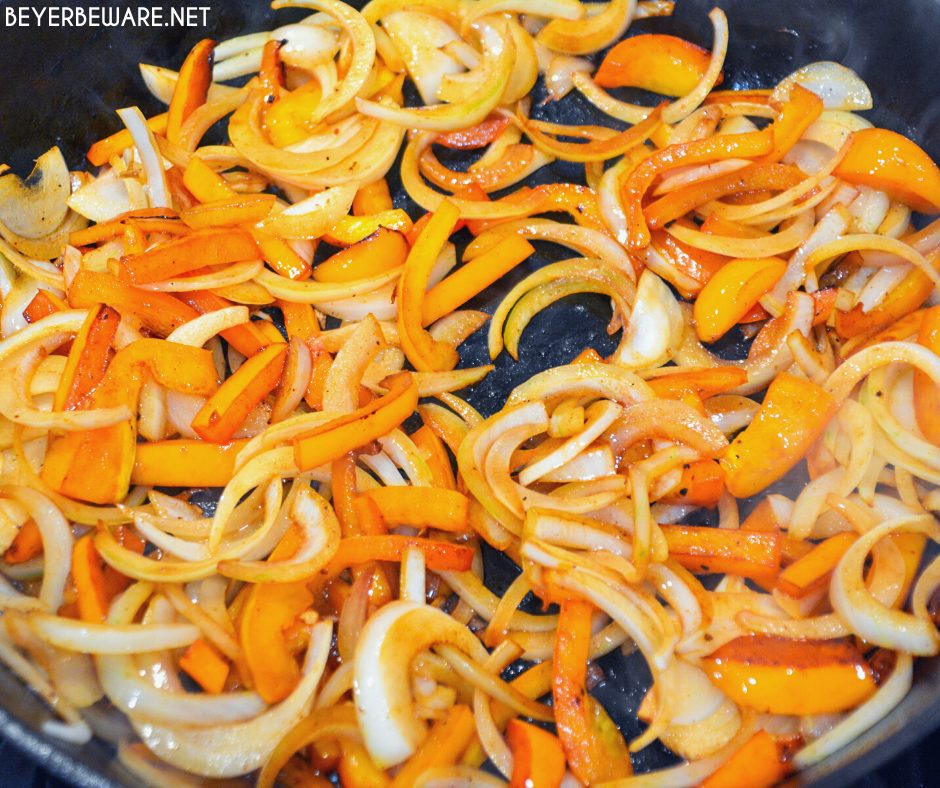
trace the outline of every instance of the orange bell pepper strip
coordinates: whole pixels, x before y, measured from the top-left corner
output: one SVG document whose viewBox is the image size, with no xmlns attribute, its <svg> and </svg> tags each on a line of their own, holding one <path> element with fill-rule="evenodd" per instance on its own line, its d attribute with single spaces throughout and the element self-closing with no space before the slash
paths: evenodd
<svg viewBox="0 0 940 788">
<path fill-rule="evenodd" d="M 241 440 L 225 444 L 211 443 L 201 440 L 182 438 L 141 443 L 137 446 L 131 478 L 131 484 L 148 486 L 169 487 L 224 487 L 234 474 L 235 458 L 247 441 Z"/>
<path fill-rule="evenodd" d="M 43 550 L 43 545 L 41 533 L 34 520 L 30 519 L 23 523 L 10 545 L 3 554 L 4 562 L 12 565 L 24 563 L 42 554 Z"/>
<path fill-rule="evenodd" d="M 188 675 L 206 692 L 210 694 L 218 694 L 223 691 L 230 671 L 230 664 L 210 643 L 203 638 L 199 638 L 190 645 L 179 660 L 179 667 Z"/>
<path fill-rule="evenodd" d="M 448 711 L 446 716 L 433 725 L 427 737 L 416 752 L 403 766 L 391 783 L 392 788 L 409 788 L 416 784 L 420 775 L 432 768 L 454 765 L 473 740 L 476 732 L 473 711 L 465 704 L 455 704 Z"/>
<path fill-rule="evenodd" d="M 346 569 L 375 561 L 399 562 L 408 550 L 414 548 L 419 549 L 424 555 L 427 567 L 433 571 L 464 571 L 470 568 L 474 553 L 473 549 L 465 545 L 432 539 L 391 534 L 371 534 L 342 538 L 336 554 L 327 566 L 321 572 L 321 580 L 328 580 L 337 576 Z"/>
<path fill-rule="evenodd" d="M 446 148 L 462 150 L 482 148 L 493 142 L 509 124 L 508 116 L 497 114 L 493 114 L 474 126 L 464 129 L 438 134 L 434 141 L 438 145 Z"/>
<path fill-rule="evenodd" d="M 110 603 L 106 592 L 103 571 L 104 563 L 94 546 L 92 534 L 87 534 L 75 542 L 72 552 L 71 571 L 77 594 L 76 600 L 79 616 L 84 621 L 100 623 L 105 621 Z"/>
<path fill-rule="evenodd" d="M 620 42 L 608 51 L 594 77 L 595 84 L 605 88 L 630 87 L 674 97 L 684 96 L 693 90 L 705 75 L 711 60 L 711 54 L 702 48 L 675 36 L 658 34 L 644 34 L 630 37 Z M 715 83 L 721 84 L 723 75 Z"/>
<path fill-rule="evenodd" d="M 385 522 L 398 526 L 402 525 L 417 528 L 428 528 L 459 533 L 468 531 L 468 511 L 469 501 L 465 495 L 455 490 L 446 490 L 427 487 L 399 486 L 372 488 L 365 493 L 378 507 Z"/>
<path fill-rule="evenodd" d="M 519 264 L 535 253 L 534 247 L 525 239 L 513 233 L 500 241 L 492 248 L 464 264 L 428 291 L 424 299 L 422 313 L 422 325 L 427 326 L 458 308 L 491 285 Z"/>
<path fill-rule="evenodd" d="M 726 473 L 726 484 L 730 492 L 738 498 L 744 498 L 756 494 L 783 476 L 803 458 L 813 443 L 821 434 L 838 409 L 838 404 L 826 390 L 808 380 L 782 372 L 771 383 L 761 406 L 750 425 L 736 437 L 720 461 Z"/>
<path fill-rule="evenodd" d="M 94 143 L 87 152 L 86 157 L 93 166 L 101 166 L 107 163 L 115 156 L 119 155 L 134 144 L 132 135 L 126 128 Z M 147 124 L 153 133 L 159 135 L 165 135 L 167 130 L 169 113 L 162 113 L 148 119 Z"/>
<path fill-rule="evenodd" d="M 924 435 L 931 443 L 940 446 L 940 388 L 923 372 L 915 369 L 914 378 L 914 401 L 917 423 Z M 918 335 L 918 343 L 929 349 L 935 354 L 940 353 L 940 307 L 934 306 L 927 310 L 924 314 Z"/>
<path fill-rule="evenodd" d="M 170 167 L 166 171 L 166 176 L 167 186 L 169 191 L 171 204 L 182 210 L 188 209 L 198 204 L 199 202 L 186 187 L 183 177 L 183 169 L 175 165 Z"/>
<path fill-rule="evenodd" d="M 351 739 L 344 739 L 339 742 L 342 754 L 335 770 L 339 779 L 339 784 L 351 788 L 387 788 L 391 780 L 385 772 L 376 765 L 362 743 Z M 278 784 L 282 784 L 282 779 L 279 774 Z"/>
<path fill-rule="evenodd" d="M 253 224 L 262 220 L 269 214 L 276 201 L 276 196 L 272 194 L 249 194 L 247 195 L 238 195 L 196 205 L 180 213 L 180 219 L 190 227 L 197 230 L 215 227 L 233 227 Z"/>
<path fill-rule="evenodd" d="M 247 357 L 254 356 L 265 347 L 273 343 L 256 322 L 249 322 L 222 331 L 220 335 L 236 350 Z M 178 298 L 194 310 L 197 315 L 219 310 L 234 305 L 232 302 L 208 290 L 195 290 L 197 291 L 182 292 L 175 294 Z"/>
<path fill-rule="evenodd" d="M 704 399 L 729 391 L 747 382 L 747 372 L 737 367 L 726 366 L 693 370 L 651 378 L 647 382 L 659 398 L 679 399 L 689 391 Z"/>
<path fill-rule="evenodd" d="M 869 128 L 857 131 L 852 136 L 848 151 L 834 171 L 834 175 L 850 183 L 867 186 L 887 192 L 893 198 L 922 213 L 940 213 L 940 169 L 928 154 L 913 141 L 895 132 L 880 128 Z"/>
<path fill-rule="evenodd" d="M 275 40 L 269 40 L 263 47 L 261 62 L 258 73 L 258 77 L 261 88 L 265 95 L 266 104 L 274 104 L 280 96 L 280 91 L 284 84 L 284 70 L 280 52 L 283 42 Z"/>
<path fill-rule="evenodd" d="M 311 267 L 287 242 L 272 234 L 256 228 L 252 228 L 251 233 L 260 251 L 262 259 L 278 274 L 295 280 L 304 280 L 310 277 Z"/>
<path fill-rule="evenodd" d="M 451 490 L 456 489 L 456 482 L 451 461 L 446 448 L 440 437 L 429 427 L 425 424 L 410 436 L 415 444 L 422 453 L 431 471 L 433 479 L 432 487 Z"/>
<path fill-rule="evenodd" d="M 142 233 L 161 233 L 175 235 L 183 235 L 190 231 L 188 227 L 172 215 L 162 216 L 144 216 L 140 217 L 125 215 L 124 217 L 101 223 L 70 233 L 69 243 L 74 246 L 81 247 L 93 245 L 123 235 L 131 221 Z M 158 209 L 164 213 L 171 214 L 176 213 L 167 209 Z"/>
<path fill-rule="evenodd" d="M 281 310 L 289 339 L 297 337 L 307 343 L 312 353 L 316 350 L 313 340 L 320 334 L 320 327 L 313 309 L 311 305 L 278 300 L 277 305 Z"/>
<path fill-rule="evenodd" d="M 724 645 L 703 660 L 702 666 L 714 684 L 737 704 L 764 713 L 797 715 L 830 714 L 850 710 L 868 697 L 876 687 L 871 668 L 856 646 L 849 640 L 814 641 L 810 640 L 794 640 L 763 635 L 740 637 Z"/>
<path fill-rule="evenodd" d="M 725 265 L 713 275 L 698 294 L 693 309 L 696 333 L 702 342 L 714 342 L 737 324 L 782 277 L 787 267 L 786 261 L 776 257 L 758 259 L 735 259 Z"/>
<path fill-rule="evenodd" d="M 508 788 L 559 788 L 565 775 L 565 755 L 559 739 L 548 731 L 544 729 L 518 719 L 509 720 L 506 732 L 506 739 L 513 757 L 513 769 Z"/>
<path fill-rule="evenodd" d="M 404 264 L 409 252 L 409 246 L 404 236 L 399 232 L 381 227 L 367 237 L 339 251 L 316 266 L 313 272 L 313 279 L 322 282 L 344 282 L 376 276 Z"/>
<path fill-rule="evenodd" d="M 110 274 L 81 270 L 74 278 L 68 291 L 69 301 L 73 308 L 89 308 L 105 303 L 122 314 L 133 316 L 148 330 L 160 336 L 166 336 L 179 326 L 197 317 L 199 313 L 168 293 L 145 291 L 121 282 Z"/>
<path fill-rule="evenodd" d="M 398 315 L 397 321 L 401 346 L 414 368 L 419 371 L 449 370 L 454 368 L 459 360 L 457 351 L 449 345 L 435 340 L 422 327 L 424 302 L 431 269 L 459 220 L 459 211 L 452 202 L 445 200 L 434 213 L 415 243 L 408 256 L 397 289 Z"/>
<path fill-rule="evenodd" d="M 358 489 L 356 477 L 357 473 L 357 452 L 351 451 L 331 462 L 331 482 L 333 490 L 333 505 L 343 536 L 359 535 L 358 519 L 355 501 L 357 497 Z"/>
<path fill-rule="evenodd" d="M 196 199 L 204 203 L 235 197 L 237 193 L 222 176 L 215 171 L 198 156 L 192 156 L 189 161 L 183 173 L 183 181 L 185 186 Z"/>
<path fill-rule="evenodd" d="M 629 752 L 622 736 L 601 705 L 588 695 L 585 682 L 591 635 L 592 606 L 584 601 L 565 600 L 561 602 L 552 661 L 552 692 L 556 729 L 570 770 L 585 785 L 631 776 L 632 768 Z"/>
<path fill-rule="evenodd" d="M 713 460 L 701 460 L 689 464 L 683 468 L 682 475 L 676 486 L 660 499 L 662 503 L 712 508 L 716 506 L 724 491 L 724 474 L 720 466 Z"/>
<path fill-rule="evenodd" d="M 203 39 L 196 44 L 186 57 L 180 69 L 177 82 L 170 101 L 167 116 L 166 138 L 173 143 L 177 143 L 183 123 L 197 108 L 205 103 L 212 80 L 213 59 L 215 42 L 210 39 Z"/>
<path fill-rule="evenodd" d="M 811 551 L 794 562 L 784 569 L 778 578 L 776 588 L 791 597 L 801 598 L 828 585 L 832 573 L 844 553 L 857 537 L 856 532 L 844 532 L 835 535 L 814 546 Z"/>
<path fill-rule="evenodd" d="M 706 219 L 701 226 L 701 231 L 708 234 L 726 236 L 733 238 L 746 239 L 753 239 L 757 238 L 768 237 L 769 234 L 760 230 L 722 218 L 716 214 L 711 214 Z"/>
<path fill-rule="evenodd" d="M 798 84 L 791 86 L 789 98 L 780 109 L 779 114 L 772 125 L 773 133 L 773 151 L 761 160 L 760 163 L 771 163 L 780 161 L 802 136 L 808 127 L 819 118 L 823 110 L 823 102 L 816 94 Z"/>
<path fill-rule="evenodd" d="M 707 526 L 673 525 L 660 525 L 668 545 L 670 557 L 689 570 L 697 574 L 723 573 L 764 581 L 774 579 L 779 572 L 781 556 L 781 538 L 779 534 L 714 528 Z"/>
<path fill-rule="evenodd" d="M 754 158 L 767 155 L 773 150 L 774 135 L 765 131 L 732 135 L 720 135 L 667 147 L 654 153 L 638 164 L 625 180 L 621 190 L 621 200 L 624 206 L 627 222 L 628 248 L 639 249 L 648 246 L 650 242 L 650 233 L 643 211 L 643 199 L 658 176 L 675 167 L 713 162 L 730 158 Z"/>
<path fill-rule="evenodd" d="M 287 354 L 288 344 L 270 344 L 260 352 L 245 361 L 239 369 L 224 382 L 193 419 L 191 426 L 204 440 L 219 443 L 228 442 L 250 413 L 279 383 Z"/>
<path fill-rule="evenodd" d="M 353 201 L 352 211 L 355 216 L 366 216 L 392 210 L 394 207 L 388 184 L 384 177 L 370 183 L 360 186 Z"/>
<path fill-rule="evenodd" d="M 665 269 L 661 275 L 677 288 L 683 296 L 690 298 L 700 291 L 702 287 L 730 258 L 708 251 L 694 248 L 680 241 L 664 230 L 652 230 L 651 235 L 651 247 L 676 268 L 678 272 L 698 283 L 690 289 L 688 282 L 674 276 L 670 277 L 670 272 Z"/>
<path fill-rule="evenodd" d="M 764 190 L 783 191 L 796 185 L 806 177 L 797 168 L 789 165 L 772 163 L 768 164 L 753 164 L 738 170 L 679 188 L 650 203 L 643 211 L 650 229 L 661 228 L 705 203 L 732 195 Z"/>
<path fill-rule="evenodd" d="M 33 323 L 47 316 L 67 308 L 67 305 L 60 299 L 54 295 L 44 290 L 40 289 L 23 311 L 23 315 L 27 323 Z"/>
<path fill-rule="evenodd" d="M 388 393 L 353 412 L 321 426 L 295 440 L 295 460 L 303 472 L 329 463 L 347 453 L 383 436 L 406 420 L 416 408 L 418 396 L 417 388 L 410 373 L 400 373 L 387 379 Z"/>
<path fill-rule="evenodd" d="M 407 235 L 411 230 L 413 226 L 411 219 L 405 211 L 395 208 L 369 215 L 341 217 L 324 235 L 324 240 L 335 246 L 348 246 L 368 238 L 380 228 L 396 231 Z"/>
<path fill-rule="evenodd" d="M 535 146 L 566 161 L 585 163 L 590 162 L 603 161 L 622 155 L 643 144 L 662 127 L 661 117 L 664 104 L 660 104 L 645 119 L 628 129 L 606 139 L 595 139 L 584 143 L 566 142 L 555 138 L 541 131 L 535 123 L 523 118 L 519 120 L 526 134 Z"/>
<path fill-rule="evenodd" d="M 357 525 L 361 534 L 368 535 L 387 534 L 387 526 L 377 505 L 368 497 L 364 495 L 357 495 L 353 501 L 353 508 L 355 512 Z"/>
<path fill-rule="evenodd" d="M 41 473 L 45 482 L 60 493 L 66 496 L 95 503 L 113 503 L 124 498 L 129 487 L 136 450 L 136 419 L 130 419 L 112 426 L 88 431 L 69 432 L 50 443 Z M 210 351 L 155 339 L 141 339 L 128 345 L 114 356 L 102 381 L 87 400 L 89 407 L 108 407 L 124 404 L 135 410 L 146 370 L 158 383 L 178 391 L 201 396 L 210 396 L 217 388 L 216 372 Z"/>
<path fill-rule="evenodd" d="M 790 773 L 791 769 L 781 757 L 780 748 L 774 738 L 764 730 L 760 730 L 751 737 L 748 742 L 701 784 L 701 788 L 771 788 L 780 782 Z"/>
<path fill-rule="evenodd" d="M 106 306 L 101 306 L 96 309 L 90 310 L 89 314 L 72 344 L 60 382 L 54 397 L 53 411 L 73 410 L 79 408 L 84 400 L 102 380 L 112 356 L 111 344 L 120 322 L 120 317 L 116 311 Z"/>
<path fill-rule="evenodd" d="M 275 703 L 287 697 L 300 680 L 301 673 L 296 658 L 288 646 L 284 634 L 302 613 L 311 608 L 314 598 L 304 581 L 283 583 L 257 583 L 251 586 L 241 612 L 238 624 L 239 638 L 242 645 L 244 661 L 255 689 L 267 703 Z M 272 563 L 288 560 L 301 547 L 303 536 L 295 524 L 288 531 L 267 559 Z"/>
<path fill-rule="evenodd" d="M 123 257 L 121 261 L 121 274 L 126 275 L 132 284 L 146 284 L 172 278 L 202 267 L 254 260 L 260 257 L 258 248 L 250 234 L 246 230 L 225 228 L 200 230 L 162 244 L 140 254 Z"/>
<path fill-rule="evenodd" d="M 768 105 L 770 102 L 772 91 L 771 89 L 744 89 L 742 90 L 729 90 L 713 91 L 706 96 L 703 102 L 706 105 L 732 103 L 739 103 L 743 102 Z"/>
<path fill-rule="evenodd" d="M 605 233 L 609 233 L 609 229 L 603 219 L 599 206 L 596 193 L 588 187 L 577 184 L 565 183 L 551 183 L 538 185 L 531 190 L 542 199 L 535 213 L 560 212 L 568 213 L 578 225 L 592 228 Z M 524 192 L 517 199 L 524 199 Z M 515 195 L 523 190 L 518 190 Z"/>
</svg>

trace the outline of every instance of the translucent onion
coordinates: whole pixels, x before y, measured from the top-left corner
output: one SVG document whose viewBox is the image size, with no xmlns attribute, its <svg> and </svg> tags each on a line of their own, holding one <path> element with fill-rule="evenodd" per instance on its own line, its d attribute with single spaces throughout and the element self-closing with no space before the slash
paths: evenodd
<svg viewBox="0 0 940 788">
<path fill-rule="evenodd" d="M 134 107 L 117 110 L 117 113 L 131 134 L 143 165 L 147 181 L 146 191 L 150 207 L 171 207 L 172 205 L 162 157 L 158 149 L 155 137 L 139 108 Z"/>
</svg>

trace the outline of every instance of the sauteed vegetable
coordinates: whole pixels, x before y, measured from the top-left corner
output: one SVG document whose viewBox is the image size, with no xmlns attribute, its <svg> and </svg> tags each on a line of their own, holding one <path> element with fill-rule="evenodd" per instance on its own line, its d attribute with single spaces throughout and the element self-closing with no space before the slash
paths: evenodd
<svg viewBox="0 0 940 788">
<path fill-rule="evenodd" d="M 58 715 L 45 732 L 81 744 L 93 737 L 98 702 L 124 713 L 137 738 L 119 743 L 120 760 L 144 783 L 250 776 L 260 785 L 437 786 L 769 786 L 833 753 L 889 713 L 911 688 L 914 658 L 936 656 L 940 477 L 940 225 L 914 215 L 940 213 L 940 169 L 916 143 L 866 120 L 874 98 L 857 74 L 833 62 L 809 63 L 767 89 L 736 90 L 725 67 L 730 21 L 715 8 L 711 42 L 627 32 L 634 19 L 672 13 L 663 0 L 371 0 L 360 12 L 337 0 L 275 0 L 312 13 L 299 22 L 221 42 L 200 40 L 177 70 L 141 64 L 143 80 L 168 111 L 147 119 L 136 106 L 116 111 L 125 128 L 91 146 L 86 169 L 71 171 L 57 147 L 40 156 L 32 176 L 0 175 L 0 551 L 0 656 Z M 611 355 L 589 348 L 515 386 L 499 408 L 482 414 L 457 394 L 499 371 L 462 360 L 461 343 L 484 330 L 491 360 L 537 353 L 526 329 L 538 313 L 577 293 L 610 300 Z M 637 713 L 643 733 L 625 737 L 590 690 L 604 677 L 598 659 L 616 650 L 641 654 L 652 680 Z M 595 106 L 603 123 L 571 127 L 544 119 L 571 93 Z M 518 570 L 501 597 L 488 587 L 483 555 L 498 553 Z M 676 766 L 634 775 L 635 755 L 658 741 L 676 755 Z M 467 306 L 494 285 L 503 296 L 492 315 Z M 400 181 L 411 203 L 393 202 L 389 181 Z M 627 104 L 623 88 L 659 95 Z M 789 498 L 775 482 L 806 479 Z M 744 338 L 746 358 L 727 352 Z"/>
</svg>

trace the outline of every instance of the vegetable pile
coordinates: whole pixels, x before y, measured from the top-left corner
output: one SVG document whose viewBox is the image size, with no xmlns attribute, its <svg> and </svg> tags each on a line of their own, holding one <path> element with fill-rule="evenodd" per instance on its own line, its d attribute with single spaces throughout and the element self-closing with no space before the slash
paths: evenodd
<svg viewBox="0 0 940 788">
<path fill-rule="evenodd" d="M 730 30 L 724 12 L 713 9 L 711 49 L 665 34 L 624 35 L 634 19 L 672 13 L 664 0 L 371 0 L 360 12 L 337 0 L 275 0 L 313 13 L 298 23 L 193 47 L 178 71 L 142 64 L 143 81 L 168 111 L 147 119 L 136 106 L 117 110 L 125 128 L 89 148 L 89 170 L 71 172 L 57 147 L 40 157 L 30 178 L 0 174 L 0 659 L 50 704 L 46 733 L 82 744 L 98 731 L 94 706 L 104 700 L 125 715 L 136 737 L 118 742 L 121 760 L 141 781 L 162 784 L 254 774 L 261 785 L 438 786 L 768 786 L 827 757 L 890 713 L 912 685 L 913 657 L 940 653 L 936 613 L 940 495 L 940 221 L 915 229 L 913 213 L 940 214 L 940 169 L 916 143 L 863 118 L 873 99 L 859 75 L 833 62 L 809 63 L 769 89 L 729 90 L 724 72 Z M 498 411 L 482 414 L 458 394 L 495 370 L 461 363 L 461 343 L 484 330 L 490 358 L 527 356 L 526 328 L 540 312 L 577 293 L 609 299 L 615 348 L 606 358 L 592 347 L 514 387 Z M 626 738 L 590 691 L 604 676 L 599 658 L 617 650 L 641 654 L 653 680 L 637 712 L 643 732 Z M 564 125 L 541 118 L 571 92 L 597 108 L 606 125 Z M 485 583 L 484 553 L 496 551 L 519 569 L 501 597 Z M 677 756 L 674 766 L 634 776 L 635 755 L 657 741 Z M 503 296 L 492 315 L 465 306 L 495 284 Z M 557 161 L 584 181 L 529 179 Z M 395 206 L 386 176 L 399 181 L 418 213 Z M 665 98 L 627 104 L 624 87 Z M 771 485 L 803 476 L 794 498 Z M 730 360 L 727 346 L 744 338 L 748 355 Z M 207 141 L 219 120 L 228 128 L 224 144 Z M 535 267 L 536 245 L 558 261 Z"/>
</svg>

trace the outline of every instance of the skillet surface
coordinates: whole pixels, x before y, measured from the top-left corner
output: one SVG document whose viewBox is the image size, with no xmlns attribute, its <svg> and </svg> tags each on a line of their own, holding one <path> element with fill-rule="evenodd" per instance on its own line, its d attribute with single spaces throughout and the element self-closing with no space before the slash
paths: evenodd
<svg viewBox="0 0 940 788">
<path fill-rule="evenodd" d="M 940 160 L 940 87 L 935 80 L 936 33 L 940 31 L 940 4 L 934 0 L 896 0 L 891 4 L 873 0 L 791 0 L 679 0 L 673 18 L 638 21 L 630 32 L 668 32 L 710 47 L 709 8 L 719 4 L 728 14 L 732 34 L 723 88 L 769 87 L 792 70 L 814 60 L 836 60 L 858 71 L 873 91 L 876 109 L 867 114 L 872 121 L 911 136 Z M 88 144 L 120 127 L 112 108 L 138 103 L 147 115 L 161 110 L 145 90 L 136 67 L 140 61 L 176 67 L 196 40 L 208 35 L 218 40 L 272 27 L 273 14 L 263 1 L 218 0 L 209 7 L 207 28 L 0 28 L 0 73 L 5 81 L 0 97 L 0 157 L 25 176 L 35 158 L 52 143 L 60 144 L 71 167 L 80 168 Z M 498 410 L 511 388 L 542 369 L 567 362 L 587 345 L 608 354 L 616 343 L 604 331 L 610 309 L 601 297 L 581 296 L 566 299 L 537 316 L 525 334 L 518 364 L 503 353 L 490 377 L 466 395 L 485 415 Z M 825 762 L 791 780 L 793 785 L 841 786 L 869 772 L 940 725 L 940 659 L 918 662 L 913 691 L 887 719 Z M 136 782 L 114 758 L 113 747 L 98 738 L 81 749 L 48 739 L 36 731 L 49 714 L 43 705 L 4 669 L 0 669 L 0 732 L 62 778 L 79 785 L 124 785 Z M 634 715 L 650 678 L 641 660 L 616 653 L 599 661 L 607 677 L 594 691 L 629 738 L 640 730 Z M 559 104 L 540 107 L 535 116 L 566 123 L 615 124 L 574 94 Z M 469 305 L 491 311 L 509 287 L 535 268 L 557 258 L 558 249 L 541 245 L 539 254 Z M 508 561 L 488 553 L 485 580 L 499 594 L 512 579 Z M 462 366 L 487 363 L 484 334 L 479 332 L 461 348 Z M 657 743 L 641 753 L 636 765 L 643 770 L 664 767 L 676 759 Z M 580 168 L 562 163 L 534 174 L 530 182 L 582 179 Z M 393 176 L 389 178 L 397 206 L 416 209 Z M 773 488 L 794 496 L 806 479 L 788 477 Z M 731 357 L 744 353 L 743 342 L 731 340 L 718 351 Z M 116 741 L 126 729 L 122 722 L 104 713 L 114 731 L 106 737 Z M 288 10 L 278 14 L 277 23 L 293 21 L 304 14 Z M 0 0 L 0 13 L 25 3 Z"/>
</svg>

